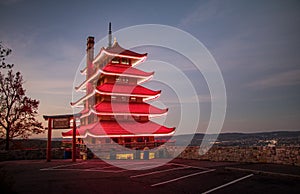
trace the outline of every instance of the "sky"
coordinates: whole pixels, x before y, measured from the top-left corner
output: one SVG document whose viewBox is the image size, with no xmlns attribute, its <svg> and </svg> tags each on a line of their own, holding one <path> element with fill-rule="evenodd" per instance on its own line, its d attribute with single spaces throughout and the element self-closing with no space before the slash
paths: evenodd
<svg viewBox="0 0 300 194">
<path fill-rule="evenodd" d="M 39 120 L 44 122 L 41 115 L 47 115 L 72 113 L 71 107 L 73 82 L 79 65 L 85 54 L 86 38 L 91 35 L 98 41 L 106 36 L 108 23 L 112 21 L 113 31 L 136 25 L 147 24 L 160 24 L 175 27 L 187 32 L 204 44 L 216 61 L 222 73 L 226 88 L 227 100 L 227 110 L 222 132 L 242 132 L 246 133 L 268 131 L 295 131 L 300 129 L 300 37 L 300 2 L 289 0 L 284 1 L 270 0 L 262 0 L 192 1 L 76 1 L 0 0 L 0 14 L 1 20 L 0 41 L 14 51 L 6 61 L 15 64 L 14 71 L 21 71 L 25 81 L 26 94 L 40 101 L 39 114 Z M 202 92 L 203 118 L 199 123 L 200 132 L 206 127 L 209 116 L 210 104 L 205 100 L 207 96 L 207 88 L 199 86 L 198 93 Z M 204 79 L 190 72 L 188 75 L 191 80 Z M 148 48 L 147 53 L 157 53 L 159 49 Z M 164 50 L 160 54 L 169 52 Z"/>
</svg>

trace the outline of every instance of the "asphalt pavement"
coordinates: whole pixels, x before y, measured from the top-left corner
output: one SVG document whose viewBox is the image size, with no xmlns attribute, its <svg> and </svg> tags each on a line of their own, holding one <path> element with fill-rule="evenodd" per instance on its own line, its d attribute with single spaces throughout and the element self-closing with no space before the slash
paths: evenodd
<svg viewBox="0 0 300 194">
<path fill-rule="evenodd" d="M 218 162 L 175 159 L 171 161 L 165 161 L 161 159 L 155 159 L 151 160 L 119 160 L 106 162 L 99 160 L 90 160 L 84 161 L 80 160 L 74 163 L 69 160 L 55 160 L 48 162 L 41 160 L 6 161 L 0 163 L 0 176 L 2 193 L 56 193 L 129 193 L 141 193 L 145 194 L 150 193 L 300 193 L 300 167 L 292 166 L 269 164 L 245 164 L 230 162 Z"/>
</svg>

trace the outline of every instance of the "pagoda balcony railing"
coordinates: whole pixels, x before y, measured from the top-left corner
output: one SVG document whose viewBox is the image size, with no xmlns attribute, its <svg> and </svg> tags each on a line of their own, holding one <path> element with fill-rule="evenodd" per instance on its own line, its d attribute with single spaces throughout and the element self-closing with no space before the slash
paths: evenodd
<svg viewBox="0 0 300 194">
<path fill-rule="evenodd" d="M 133 149 L 141 150 L 147 148 L 152 149 L 158 147 L 162 145 L 168 146 L 169 145 L 174 145 L 174 142 L 165 142 L 159 141 L 161 142 L 154 141 L 152 142 L 134 142 L 116 143 L 108 143 L 96 144 L 98 143 L 92 144 L 87 144 L 87 146 L 91 148 L 104 149 L 117 149 L 121 147 L 119 146 L 122 146 L 126 148 Z"/>
</svg>

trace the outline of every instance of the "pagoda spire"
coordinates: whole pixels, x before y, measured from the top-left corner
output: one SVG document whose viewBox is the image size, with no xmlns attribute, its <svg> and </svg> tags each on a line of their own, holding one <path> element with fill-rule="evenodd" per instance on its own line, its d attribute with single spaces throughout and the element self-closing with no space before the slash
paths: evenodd
<svg viewBox="0 0 300 194">
<path fill-rule="evenodd" d="M 112 33 L 111 26 L 111 22 L 109 22 L 109 26 L 108 37 L 108 47 L 109 49 L 112 45 Z"/>
</svg>

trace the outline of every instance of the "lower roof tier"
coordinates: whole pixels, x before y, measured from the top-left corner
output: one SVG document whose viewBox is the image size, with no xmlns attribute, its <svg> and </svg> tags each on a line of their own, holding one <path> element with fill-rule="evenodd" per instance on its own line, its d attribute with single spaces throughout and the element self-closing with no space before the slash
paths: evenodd
<svg viewBox="0 0 300 194">
<path fill-rule="evenodd" d="M 101 121 L 89 125 L 81 126 L 76 129 L 76 138 L 84 138 L 88 136 L 95 137 L 127 137 L 150 136 L 169 136 L 174 134 L 176 128 L 169 128 L 158 124 L 151 121 L 144 122 L 130 121 L 124 121 L 120 122 L 114 121 Z M 72 138 L 72 130 L 61 133 L 64 138 Z"/>
</svg>

